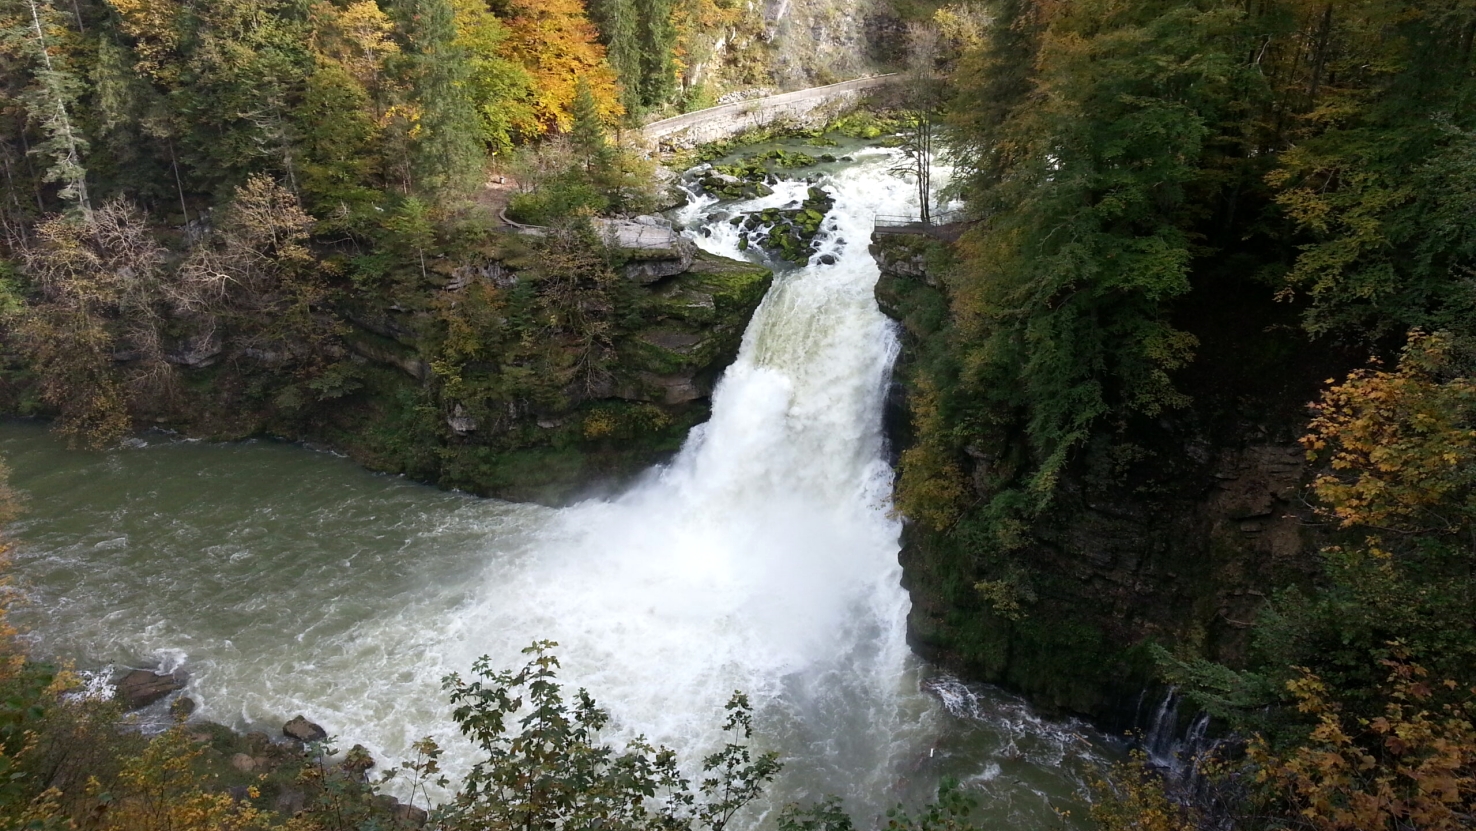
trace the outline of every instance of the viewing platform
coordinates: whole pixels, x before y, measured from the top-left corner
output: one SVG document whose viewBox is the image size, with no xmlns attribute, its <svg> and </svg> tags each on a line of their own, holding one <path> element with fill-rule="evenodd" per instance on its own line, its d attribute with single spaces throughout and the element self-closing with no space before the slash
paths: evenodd
<svg viewBox="0 0 1476 831">
<path fill-rule="evenodd" d="M 874 216 L 874 235 L 922 235 L 948 242 L 955 242 L 969 226 L 971 222 L 962 211 L 933 212 L 925 222 L 919 215 L 890 215 L 878 214 Z"/>
</svg>

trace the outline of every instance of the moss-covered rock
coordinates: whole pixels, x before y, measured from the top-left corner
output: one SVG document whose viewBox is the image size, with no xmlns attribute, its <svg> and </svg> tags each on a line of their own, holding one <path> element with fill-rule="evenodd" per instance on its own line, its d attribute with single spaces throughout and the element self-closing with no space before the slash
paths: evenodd
<svg viewBox="0 0 1476 831">
<path fill-rule="evenodd" d="M 300 357 L 289 365 L 263 360 L 253 343 L 226 340 L 221 359 L 207 366 L 179 368 L 171 395 L 141 398 L 135 421 L 218 441 L 271 435 L 336 449 L 368 467 L 482 495 L 555 504 L 617 485 L 677 451 L 690 428 L 708 417 L 711 388 L 739 349 L 744 330 L 772 281 L 769 269 L 696 251 L 688 242 L 669 252 L 610 248 L 595 231 L 568 242 L 495 235 L 431 258 L 423 276 L 415 261 L 391 280 L 328 292 L 317 309 L 326 336 L 311 344 L 285 344 Z M 34 384 L 22 366 L 0 367 L 0 405 L 19 413 Z"/>
</svg>

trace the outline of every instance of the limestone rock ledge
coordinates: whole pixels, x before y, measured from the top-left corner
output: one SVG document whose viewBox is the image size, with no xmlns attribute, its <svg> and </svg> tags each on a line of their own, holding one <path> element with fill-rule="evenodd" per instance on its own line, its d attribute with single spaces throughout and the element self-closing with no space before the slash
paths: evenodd
<svg viewBox="0 0 1476 831">
<path fill-rule="evenodd" d="M 411 315 L 383 309 L 354 309 L 345 315 L 352 325 L 343 340 L 365 367 L 367 384 L 347 404 L 306 427 L 277 429 L 281 435 L 325 443 L 370 466 L 481 495 L 556 505 L 612 489 L 678 450 L 689 428 L 707 419 L 713 385 L 736 355 L 749 320 L 770 285 L 772 273 L 765 267 L 707 254 L 658 221 L 616 223 L 599 230 L 626 250 L 619 310 L 612 335 L 616 358 L 606 374 L 570 385 L 542 401 L 520 396 L 460 397 L 433 378 L 433 353 Z M 462 369 L 463 386 L 494 390 L 514 367 L 471 364 Z M 512 286 L 518 277 L 501 269 L 495 277 Z"/>
</svg>

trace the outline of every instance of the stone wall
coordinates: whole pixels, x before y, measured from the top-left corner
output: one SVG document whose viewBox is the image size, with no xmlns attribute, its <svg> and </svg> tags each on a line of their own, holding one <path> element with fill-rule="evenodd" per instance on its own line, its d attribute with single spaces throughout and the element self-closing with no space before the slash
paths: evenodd
<svg viewBox="0 0 1476 831">
<path fill-rule="evenodd" d="M 857 105 L 868 91 L 883 87 L 895 81 L 896 75 L 882 75 L 715 107 L 655 122 L 642 129 L 647 142 L 662 150 L 680 150 L 730 138 L 745 132 L 766 127 L 787 126 L 803 129 L 822 127 L 835 116 Z"/>
</svg>

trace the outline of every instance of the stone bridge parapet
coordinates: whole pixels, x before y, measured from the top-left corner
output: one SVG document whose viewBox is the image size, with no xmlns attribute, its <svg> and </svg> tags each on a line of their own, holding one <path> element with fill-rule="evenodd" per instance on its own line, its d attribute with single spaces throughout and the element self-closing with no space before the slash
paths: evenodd
<svg viewBox="0 0 1476 831">
<path fill-rule="evenodd" d="M 676 116 L 649 124 L 641 130 L 647 143 L 662 151 L 684 150 L 724 139 L 755 129 L 783 125 L 803 129 L 823 127 L 830 119 L 855 105 L 867 91 L 888 85 L 899 78 L 895 73 L 864 78 L 762 98 L 746 100 Z"/>
</svg>

